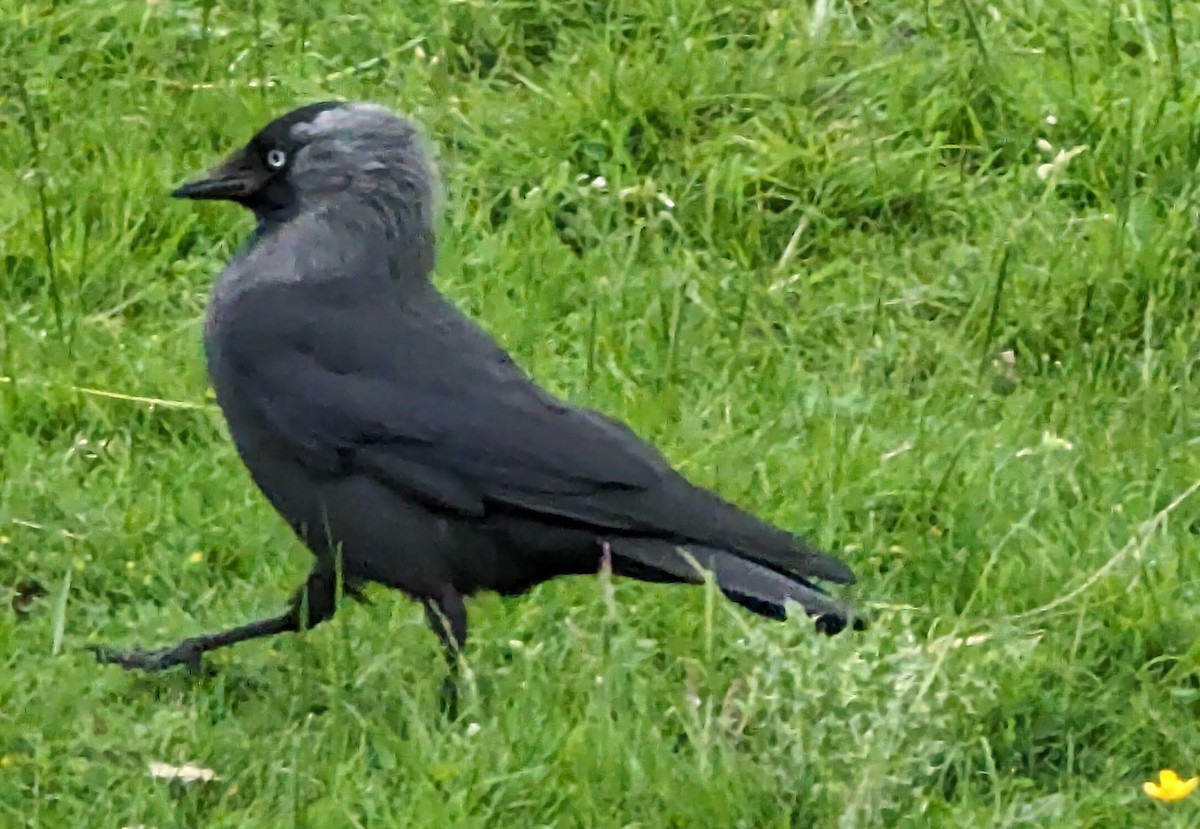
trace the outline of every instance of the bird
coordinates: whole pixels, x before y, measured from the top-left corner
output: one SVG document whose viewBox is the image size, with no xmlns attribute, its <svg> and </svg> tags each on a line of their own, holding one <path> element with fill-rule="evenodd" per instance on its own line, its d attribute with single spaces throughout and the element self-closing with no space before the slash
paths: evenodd
<svg viewBox="0 0 1200 829">
<path fill-rule="evenodd" d="M 334 616 L 339 591 L 358 599 L 371 582 L 398 590 L 420 603 L 450 667 L 442 689 L 454 712 L 459 660 L 468 638 L 467 598 L 482 591 L 515 597 L 552 578 L 601 572 L 656 583 L 703 584 L 708 576 L 728 599 L 759 616 L 782 621 L 794 602 L 825 635 L 868 626 L 864 616 L 821 584 L 854 584 L 855 576 L 844 562 L 684 478 L 662 453 L 619 420 L 549 393 L 518 365 L 500 343 L 446 298 L 434 284 L 439 182 L 426 136 L 413 120 L 382 105 L 364 101 L 321 101 L 279 115 L 216 167 L 172 191 L 176 198 L 235 202 L 255 214 L 256 231 L 213 282 L 202 335 L 208 376 L 239 457 L 257 488 L 314 556 L 313 568 L 282 614 L 154 650 L 92 647 L 98 661 L 151 672 L 185 664 L 198 669 L 203 654 L 241 641 L 313 628 Z"/>
</svg>

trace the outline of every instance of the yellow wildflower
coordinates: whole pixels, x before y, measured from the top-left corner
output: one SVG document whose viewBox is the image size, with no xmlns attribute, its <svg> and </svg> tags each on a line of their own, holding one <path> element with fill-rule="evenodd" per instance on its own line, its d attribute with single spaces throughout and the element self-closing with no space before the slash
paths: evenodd
<svg viewBox="0 0 1200 829">
<path fill-rule="evenodd" d="M 1188 796 L 1200 783 L 1200 777 L 1194 776 L 1187 780 L 1182 780 L 1175 771 L 1168 769 L 1162 769 L 1159 774 L 1158 782 L 1148 781 L 1143 784 L 1143 789 L 1148 796 L 1156 800 L 1171 802 L 1178 801 Z"/>
<path fill-rule="evenodd" d="M 188 559 L 189 563 L 196 564 L 200 563 L 203 559 L 203 553 L 200 551 L 196 551 L 191 554 Z"/>
</svg>

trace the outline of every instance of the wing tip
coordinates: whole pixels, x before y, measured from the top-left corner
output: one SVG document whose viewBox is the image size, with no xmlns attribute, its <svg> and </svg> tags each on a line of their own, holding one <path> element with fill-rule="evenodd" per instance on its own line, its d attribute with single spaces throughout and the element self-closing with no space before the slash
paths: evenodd
<svg viewBox="0 0 1200 829">
<path fill-rule="evenodd" d="M 849 565 L 833 555 L 807 546 L 803 544 L 800 549 L 802 560 L 798 572 L 803 575 L 843 585 L 852 585 L 857 583 L 857 578 Z"/>
</svg>

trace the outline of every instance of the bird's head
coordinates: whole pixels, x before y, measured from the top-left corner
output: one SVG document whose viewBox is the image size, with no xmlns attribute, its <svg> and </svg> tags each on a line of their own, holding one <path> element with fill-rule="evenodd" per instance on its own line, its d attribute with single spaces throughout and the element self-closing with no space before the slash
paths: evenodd
<svg viewBox="0 0 1200 829">
<path fill-rule="evenodd" d="M 419 223 L 422 230 L 431 230 L 433 222 L 435 177 L 420 133 L 411 122 L 379 105 L 355 102 L 320 102 L 296 109 L 269 123 L 244 146 L 204 175 L 184 184 L 171 193 L 176 198 L 230 200 L 251 209 L 262 224 L 283 222 L 303 212 L 324 207 L 340 197 L 347 196 L 402 212 L 396 218 Z"/>
</svg>

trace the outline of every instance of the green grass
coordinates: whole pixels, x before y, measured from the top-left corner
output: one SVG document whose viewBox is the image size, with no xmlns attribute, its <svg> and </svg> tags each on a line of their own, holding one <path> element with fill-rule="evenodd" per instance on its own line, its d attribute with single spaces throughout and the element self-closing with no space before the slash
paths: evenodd
<svg viewBox="0 0 1200 829">
<path fill-rule="evenodd" d="M 1200 771 L 1200 397 L 1195 389 L 1200 298 L 1200 10 L 1166 0 L 761 3 L 541 0 L 376 3 L 75 0 L 5 6 L 0 109 L 0 801 L 3 827 L 1054 827 L 1195 827 L 1200 795 L 1168 807 L 1149 802 L 1139 784 L 1163 766 Z M 870 632 L 822 640 L 802 621 L 772 625 L 701 591 L 618 582 L 611 604 L 597 579 L 561 580 L 518 600 L 475 599 L 469 663 L 480 687 L 456 725 L 437 716 L 442 661 L 416 605 L 381 590 L 311 634 L 249 644 L 213 656 L 206 674 L 133 675 L 93 664 L 87 643 L 156 645 L 278 611 L 309 559 L 250 484 L 206 390 L 198 327 L 211 279 L 249 231 L 249 217 L 231 207 L 172 202 L 165 192 L 290 107 L 324 97 L 370 98 L 413 114 L 433 136 L 448 189 L 437 280 L 550 389 L 628 420 L 694 479 L 844 555 L 862 577 L 854 595 L 877 617 Z M 222 779 L 180 787 L 149 776 L 148 762 L 199 763 Z M 1038 168 L 1076 145 L 1087 149 L 1055 168 Z"/>
</svg>

